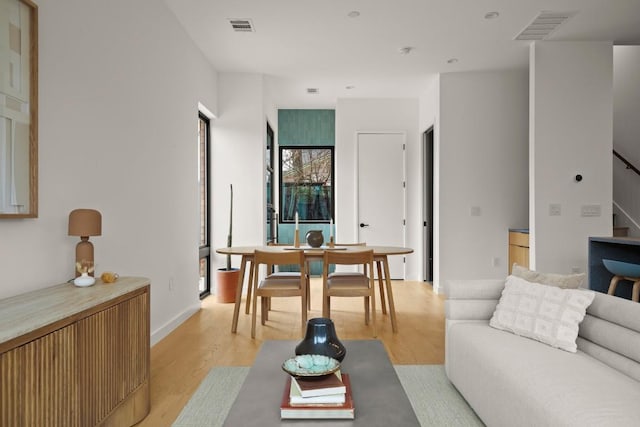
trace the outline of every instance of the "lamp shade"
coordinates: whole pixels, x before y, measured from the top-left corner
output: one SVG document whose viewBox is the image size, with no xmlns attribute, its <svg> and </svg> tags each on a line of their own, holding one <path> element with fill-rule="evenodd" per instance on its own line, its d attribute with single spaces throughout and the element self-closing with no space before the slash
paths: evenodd
<svg viewBox="0 0 640 427">
<path fill-rule="evenodd" d="M 101 236 L 101 214 L 99 211 L 91 209 L 76 209 L 70 212 L 68 227 L 68 235 L 73 236 Z"/>
</svg>

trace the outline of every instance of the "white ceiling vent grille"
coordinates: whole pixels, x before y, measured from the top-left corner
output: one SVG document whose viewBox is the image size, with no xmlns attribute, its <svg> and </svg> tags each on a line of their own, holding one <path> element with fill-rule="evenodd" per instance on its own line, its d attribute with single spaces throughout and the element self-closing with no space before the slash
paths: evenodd
<svg viewBox="0 0 640 427">
<path fill-rule="evenodd" d="M 319 89 L 317 88 L 307 88 L 307 93 L 310 94 L 319 94 Z"/>
<path fill-rule="evenodd" d="M 229 19 L 229 21 L 234 31 L 239 32 L 253 32 L 255 31 L 251 20 L 249 19 Z"/>
<path fill-rule="evenodd" d="M 570 18 L 576 14 L 576 12 L 557 12 L 543 11 L 521 32 L 515 37 L 515 40 L 542 40 L 546 38 L 560 26 Z"/>
</svg>

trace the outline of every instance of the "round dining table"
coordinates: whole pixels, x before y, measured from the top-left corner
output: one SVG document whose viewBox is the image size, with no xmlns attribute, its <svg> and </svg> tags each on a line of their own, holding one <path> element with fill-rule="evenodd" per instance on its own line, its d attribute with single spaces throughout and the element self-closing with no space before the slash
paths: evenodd
<svg viewBox="0 0 640 427">
<path fill-rule="evenodd" d="M 305 257 L 309 260 L 320 260 L 326 250 L 341 250 L 350 251 L 373 250 L 374 260 L 376 264 L 380 286 L 382 311 L 384 315 L 386 311 L 384 292 L 386 292 L 393 333 L 397 332 L 397 323 L 387 256 L 398 255 L 404 255 L 412 253 L 413 249 L 406 247 L 368 245 L 364 246 L 324 246 L 317 248 L 302 245 L 298 247 L 278 245 L 258 245 L 254 246 L 238 246 L 217 248 L 215 252 L 224 255 L 241 255 L 241 259 L 239 279 L 236 289 L 236 295 L 231 329 L 231 333 L 236 333 L 241 303 L 242 291 L 247 263 L 251 269 L 248 277 L 252 277 L 254 265 L 253 258 L 256 250 L 267 251 L 304 250 Z M 247 297 L 246 314 L 250 312 L 250 298 Z M 252 291 L 250 281 L 248 291 L 250 297 Z"/>
</svg>

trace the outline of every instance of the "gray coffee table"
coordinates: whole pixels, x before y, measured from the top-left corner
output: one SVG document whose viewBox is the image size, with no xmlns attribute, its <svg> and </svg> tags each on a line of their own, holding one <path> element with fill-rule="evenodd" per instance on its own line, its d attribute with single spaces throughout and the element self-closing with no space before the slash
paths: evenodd
<svg viewBox="0 0 640 427">
<path fill-rule="evenodd" d="M 280 405 L 287 375 L 281 368 L 282 363 L 287 359 L 294 356 L 294 351 L 297 341 L 265 341 L 264 342 L 228 415 L 224 425 L 230 427 L 267 427 L 284 425 L 309 426 L 327 425 L 336 427 L 351 426 L 384 427 L 397 426 L 408 427 L 420 425 L 410 403 L 381 342 L 376 340 L 348 340 L 342 341 L 348 351 L 340 369 L 350 376 L 355 409 L 355 420 L 280 420 Z"/>
</svg>

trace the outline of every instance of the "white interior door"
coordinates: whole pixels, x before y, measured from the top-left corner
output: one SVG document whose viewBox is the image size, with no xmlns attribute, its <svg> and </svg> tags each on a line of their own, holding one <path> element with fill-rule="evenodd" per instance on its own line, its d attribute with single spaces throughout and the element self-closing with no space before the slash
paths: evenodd
<svg viewBox="0 0 640 427">
<path fill-rule="evenodd" d="M 405 246 L 405 133 L 357 133 L 357 171 L 358 189 L 357 206 L 358 228 L 358 240 L 368 245 L 391 246 Z M 390 275 L 392 279 L 405 279 L 404 256 L 389 256 Z"/>
</svg>

